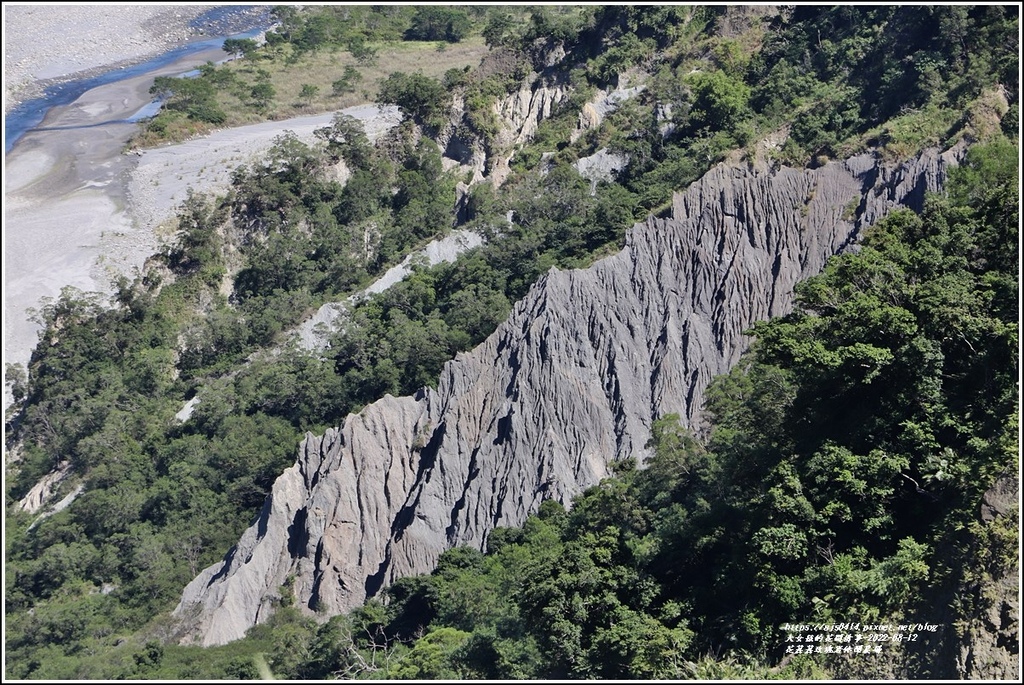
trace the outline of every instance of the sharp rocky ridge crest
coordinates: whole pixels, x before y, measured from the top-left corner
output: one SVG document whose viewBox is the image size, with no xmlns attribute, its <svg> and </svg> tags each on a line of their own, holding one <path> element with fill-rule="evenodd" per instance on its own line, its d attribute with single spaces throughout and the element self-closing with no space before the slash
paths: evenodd
<svg viewBox="0 0 1024 685">
<path fill-rule="evenodd" d="M 483 344 L 445 364 L 436 389 L 424 388 L 414 397 L 384 397 L 321 436 L 306 434 L 295 463 L 278 478 L 257 519 L 221 562 L 203 570 L 185 589 L 175 614 L 181 621 L 183 641 L 217 646 L 242 637 L 249 628 L 268 619 L 286 591 L 307 614 L 325 617 L 351 610 L 398 578 L 431 571 L 443 551 L 462 544 L 482 548 L 494 527 L 519 525 L 549 497 L 565 503 L 609 474 L 612 462 L 634 456 L 642 463 L 653 420 L 676 412 L 690 428 L 699 429 L 704 393 L 713 376 L 729 371 L 750 344 L 743 332 L 755 322 L 791 312 L 795 283 L 820 272 L 829 256 L 854 247 L 860 232 L 900 205 L 920 210 L 927 192 L 939 190 L 963 149 L 927 150 L 909 162 L 887 164 L 870 153 L 808 169 L 719 165 L 674 198 L 670 219 L 652 217 L 630 229 L 624 249 L 584 270 L 551 271 L 517 304 L 507 320 Z"/>
</svg>

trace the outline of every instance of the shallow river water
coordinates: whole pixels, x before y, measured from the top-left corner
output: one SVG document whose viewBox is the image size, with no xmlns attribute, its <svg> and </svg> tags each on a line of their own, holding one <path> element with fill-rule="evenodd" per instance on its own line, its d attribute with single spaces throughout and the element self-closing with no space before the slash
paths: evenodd
<svg viewBox="0 0 1024 685">
<path fill-rule="evenodd" d="M 152 110 L 149 88 L 157 75 L 180 75 L 207 62 L 223 60 L 226 56 L 221 47 L 225 37 L 254 35 L 269 26 L 269 15 L 252 12 L 252 6 L 221 7 L 196 19 L 209 36 L 219 27 L 231 32 L 190 42 L 140 64 L 47 87 L 44 96 L 20 105 L 5 116 L 5 173 L 3 238 L 4 260 L 4 363 L 27 364 L 40 330 L 33 313 L 69 286 L 88 292 L 110 292 L 113 276 L 133 273 L 158 245 L 152 233 L 136 225 L 127 214 L 126 184 L 138 158 L 123 154 L 124 147 L 136 128 L 138 115 Z M 9 400 L 5 386 L 5 408 Z"/>
</svg>

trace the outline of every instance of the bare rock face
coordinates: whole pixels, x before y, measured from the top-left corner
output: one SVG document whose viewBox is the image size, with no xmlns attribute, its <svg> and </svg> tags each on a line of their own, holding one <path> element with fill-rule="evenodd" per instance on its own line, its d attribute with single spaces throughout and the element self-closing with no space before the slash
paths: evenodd
<svg viewBox="0 0 1024 685">
<path fill-rule="evenodd" d="M 721 165 L 674 199 L 671 219 L 651 218 L 630 230 L 624 250 L 583 270 L 549 272 L 514 308 L 509 318 L 482 345 L 446 364 L 437 387 L 406 398 L 385 397 L 322 436 L 306 435 L 295 464 L 278 478 L 259 518 L 222 562 L 205 570 L 186 587 L 176 613 L 185 622 L 186 640 L 214 646 L 242 637 L 248 628 L 266 619 L 283 591 L 308 613 L 329 616 L 354 608 L 398 577 L 431 571 L 442 551 L 461 544 L 482 548 L 493 527 L 519 525 L 547 498 L 570 504 L 571 498 L 608 475 L 611 462 L 633 456 L 643 461 L 653 419 L 676 412 L 692 427 L 699 423 L 705 389 L 713 377 L 730 369 L 750 343 L 742 332 L 755 322 L 791 311 L 795 283 L 820 271 L 828 257 L 851 246 L 861 230 L 900 205 L 919 207 L 926 191 L 939 189 L 957 153 L 931 151 L 904 165 L 884 165 L 869 154 L 814 169 L 757 170 Z"/>
<path fill-rule="evenodd" d="M 31 514 L 39 512 L 50 499 L 56 490 L 71 472 L 70 463 L 65 462 L 52 471 L 41 478 L 18 503 L 18 508 Z"/>
<path fill-rule="evenodd" d="M 614 181 L 615 174 L 628 166 L 629 158 L 625 155 L 609 152 L 607 148 L 601 148 L 592 155 L 578 159 L 573 165 L 579 174 L 591 182 L 591 195 L 595 194 L 597 183 L 601 181 Z"/>
<path fill-rule="evenodd" d="M 531 79 L 524 83 L 519 90 L 498 101 L 494 106 L 494 112 L 498 125 L 499 133 L 493 142 L 492 148 L 496 151 L 502 151 L 491 163 L 490 177 L 496 187 L 501 185 L 509 174 L 509 164 L 519 146 L 531 140 L 535 136 L 540 123 L 551 116 L 552 109 L 562 102 L 567 96 L 567 91 L 564 86 L 546 82 L 542 79 Z"/>
<path fill-rule="evenodd" d="M 1006 680 L 1015 681 L 1020 680 L 1019 629 L 1020 605 L 1020 573 L 1019 560 L 1000 573 L 986 576 L 977 588 L 964 588 L 965 594 L 974 589 L 981 598 L 979 611 L 967 620 L 967 629 L 959 645 L 959 652 L 956 656 L 956 673 L 953 677 L 960 679 Z M 1007 471 L 1001 475 L 983 497 L 980 509 L 980 518 L 985 524 L 1006 526 L 1006 520 L 1019 519 L 1020 490 L 1018 472 Z"/>
<path fill-rule="evenodd" d="M 443 153 L 443 165 L 446 170 L 458 168 L 460 174 L 468 171 L 471 179 L 468 185 L 459 183 L 457 205 L 462 208 L 470 186 L 489 178 L 496 187 L 504 183 L 510 172 L 510 163 L 521 147 L 534 138 L 541 122 L 550 117 L 552 113 L 567 97 L 567 89 L 554 78 L 549 79 L 535 73 L 522 82 L 519 89 L 497 100 L 490 108 L 498 132 L 488 142 L 471 135 L 465 136 L 465 130 L 475 128 L 468 118 L 464 94 L 455 92 L 448 122 L 441 128 L 436 139 Z"/>
<path fill-rule="evenodd" d="M 616 110 L 624 102 L 638 95 L 646 88 L 642 85 L 626 87 L 622 82 L 622 76 L 620 76 L 620 85 L 611 91 L 599 90 L 590 101 L 584 104 L 580 111 L 576 128 L 570 136 L 570 141 L 574 142 L 587 131 L 598 128 L 607 116 Z"/>
</svg>

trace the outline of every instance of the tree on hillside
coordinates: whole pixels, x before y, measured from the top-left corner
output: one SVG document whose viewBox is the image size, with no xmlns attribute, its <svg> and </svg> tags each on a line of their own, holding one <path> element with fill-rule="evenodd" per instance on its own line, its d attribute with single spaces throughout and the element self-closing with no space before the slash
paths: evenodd
<svg viewBox="0 0 1024 685">
<path fill-rule="evenodd" d="M 276 90 L 271 83 L 263 81 L 253 86 L 250 92 L 250 95 L 256 108 L 262 110 L 268 108 L 276 95 Z"/>
<path fill-rule="evenodd" d="M 302 85 L 299 95 L 299 98 L 307 103 L 311 102 L 318 92 L 319 88 L 312 84 L 307 83 Z"/>
<path fill-rule="evenodd" d="M 395 104 L 406 114 L 415 118 L 425 124 L 433 126 L 440 125 L 440 117 L 446 103 L 447 94 L 441 84 L 436 80 L 420 73 L 408 74 L 401 72 L 395 72 L 381 82 L 378 95 L 379 102 L 383 104 Z"/>
<path fill-rule="evenodd" d="M 435 6 L 423 6 L 418 8 L 412 20 L 411 26 L 405 33 L 406 40 L 459 42 L 466 36 L 470 28 L 470 19 L 464 10 Z"/>
</svg>

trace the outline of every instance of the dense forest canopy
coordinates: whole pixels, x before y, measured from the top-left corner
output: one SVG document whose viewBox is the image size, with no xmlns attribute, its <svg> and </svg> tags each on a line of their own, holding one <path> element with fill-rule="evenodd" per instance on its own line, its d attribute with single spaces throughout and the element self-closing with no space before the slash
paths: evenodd
<svg viewBox="0 0 1024 685">
<path fill-rule="evenodd" d="M 224 49 L 243 58 L 222 66 L 207 65 L 196 80 L 157 79 L 153 90 L 168 102 L 138 142 L 271 116 L 281 108 L 337 107 L 376 75 L 373 96 L 400 107 L 406 120 L 373 143 L 352 118 L 339 115 L 308 144 L 285 132 L 263 159 L 237 169 L 225 197 L 190 196 L 179 210 L 177 235 L 140 280 L 119 282 L 112 300 L 70 289 L 38 312 L 45 331 L 28 367 L 7 373 L 16 404 L 6 417 L 5 676 L 15 678 L 320 678 L 701 678 L 858 676 L 857 665 L 837 654 L 787 655 L 780 626 L 790 620 L 912 622 L 940 604 L 960 630 L 986 605 L 985 585 L 1014 569 L 1020 541 L 1014 515 L 980 522 L 977 503 L 1002 473 L 1017 473 L 1019 418 L 1019 10 L 1010 5 L 725 7 L 609 5 L 581 7 L 283 6 L 265 44 L 235 40 Z M 832 259 L 824 273 L 799 285 L 794 314 L 754 326 L 752 350 L 709 392 L 710 431 L 698 437 L 667 415 L 655 423 L 647 464 L 617 463 L 616 475 L 569 503 L 548 502 L 520 528 L 495 529 L 484 550 L 453 548 L 429 576 L 402 579 L 350 615 L 315 621 L 283 599 L 274 616 L 237 643 L 204 650 L 174 645 L 170 614 L 185 584 L 235 544 L 307 431 L 321 431 L 386 394 L 405 395 L 436 382 L 443 363 L 484 340 L 550 267 L 576 268 L 619 248 L 632 222 L 665 209 L 673 194 L 725 158 L 811 166 L 867 149 L 890 160 L 963 140 L 972 146 L 943 193 L 929 199 L 922 214 L 899 211 L 868 231 L 858 249 Z M 484 244 L 354 304 L 326 351 L 314 353 L 289 344 L 289 331 L 321 305 L 355 294 L 408 253 L 457 226 L 479 232 Z M 507 146 L 494 105 L 537 74 L 565 86 L 566 96 L 527 142 Z M 479 68 L 452 67 L 442 74 L 373 71 L 390 45 L 427 46 L 439 56 L 473 40 L 488 46 Z M 69 507 L 49 515 L 28 514 L 17 504 L 42 477 L 64 473 L 53 500 L 78 492 Z M 592 127 L 580 129 L 581 113 L 598 91 L 638 83 L 645 87 Z M 484 182 L 445 162 L 435 138 L 465 140 L 485 153 Z M 613 181 L 588 181 L 573 163 L 603 148 L 624 160 Z M 926 638 L 899 654 L 918 677 L 946 677 L 927 656 L 950 645 Z M 486 181 L 501 156 L 513 159 L 504 184 Z M 200 400 L 187 422 L 174 416 L 192 397 Z"/>
</svg>

